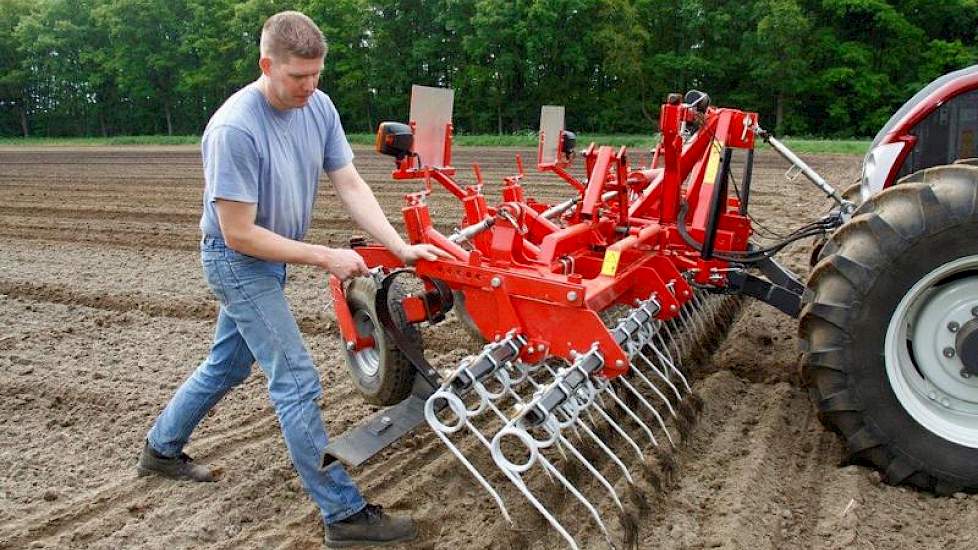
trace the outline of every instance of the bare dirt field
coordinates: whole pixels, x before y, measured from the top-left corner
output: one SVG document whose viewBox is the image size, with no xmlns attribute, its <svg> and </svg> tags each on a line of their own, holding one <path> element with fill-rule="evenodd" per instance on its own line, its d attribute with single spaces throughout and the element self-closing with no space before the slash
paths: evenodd
<svg viewBox="0 0 978 550">
<path fill-rule="evenodd" d="M 198 429 L 187 451 L 198 461 L 223 468 L 223 478 L 215 484 L 177 483 L 135 476 L 134 464 L 147 430 L 169 396 L 207 353 L 216 305 L 204 284 L 196 250 L 202 185 L 199 153 L 195 147 L 115 148 L 0 149 L 0 548 L 319 548 L 324 535 L 317 510 L 304 493 L 289 462 L 260 370 L 222 402 Z M 763 304 L 747 303 L 714 356 L 695 367 L 695 387 L 705 404 L 692 430 L 673 453 L 675 471 L 662 477 L 662 489 L 646 493 L 635 544 L 641 548 L 973 548 L 978 499 L 962 494 L 946 498 L 881 484 L 875 471 L 843 463 L 844 452 L 836 436 L 821 427 L 798 379 L 796 322 Z M 422 536 L 408 548 L 562 548 L 562 540 L 520 500 L 510 500 L 518 525 L 512 530 L 483 491 L 425 427 L 352 473 L 371 500 L 419 519 Z M 331 434 L 341 434 L 375 409 L 364 404 L 349 382 L 336 329 L 324 307 L 324 275 L 312 268 L 291 267 L 288 293 L 327 390 L 322 409 Z M 784 231 L 826 210 L 830 204 L 808 183 L 783 179 L 786 164 L 770 152 L 762 152 L 756 165 L 752 211 L 771 231 Z M 389 181 L 390 161 L 359 147 L 357 164 L 393 219 L 400 220 L 401 197 L 417 185 Z M 341 246 L 354 229 L 324 180 L 309 241 Z M 479 160 L 495 197 L 502 177 L 515 171 L 512 149 L 459 149 L 454 157 L 459 168 Z M 456 321 L 426 332 L 432 356 L 456 357 L 474 345 Z M 848 184 L 857 176 L 860 158 L 850 156 L 816 156 L 811 164 L 834 184 Z M 582 509 L 563 511 L 584 548 L 609 547 Z M 546 201 L 568 197 L 567 185 L 531 173 L 525 181 L 528 193 Z M 461 213 L 453 199 L 443 192 L 429 201 L 438 223 L 449 229 Z M 808 243 L 787 249 L 783 260 L 792 269 L 807 273 Z"/>
</svg>

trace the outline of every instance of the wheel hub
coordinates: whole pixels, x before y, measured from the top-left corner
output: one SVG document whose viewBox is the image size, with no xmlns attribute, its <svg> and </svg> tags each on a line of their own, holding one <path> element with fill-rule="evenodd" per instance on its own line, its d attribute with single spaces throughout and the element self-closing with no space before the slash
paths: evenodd
<svg viewBox="0 0 978 550">
<path fill-rule="evenodd" d="M 360 350 L 353 352 L 351 357 L 355 367 L 368 376 L 372 377 L 377 375 L 380 367 L 380 358 L 376 347 L 365 347 Z M 364 310 L 358 310 L 353 313 L 353 318 L 356 331 L 362 336 L 375 337 L 376 327 L 374 321 L 368 313 Z"/>
<path fill-rule="evenodd" d="M 915 420 L 934 433 L 944 438 L 969 447 L 978 448 L 978 319 L 972 312 L 978 308 L 978 256 L 967 256 L 938 267 L 915 284 L 896 307 L 888 328 L 884 350 L 887 374 L 894 393 L 905 409 Z"/>
<path fill-rule="evenodd" d="M 964 366 L 962 372 L 962 376 L 966 373 L 970 376 L 978 375 L 978 319 L 973 319 L 964 325 L 959 331 L 955 340 L 955 348 L 956 354 Z"/>
</svg>

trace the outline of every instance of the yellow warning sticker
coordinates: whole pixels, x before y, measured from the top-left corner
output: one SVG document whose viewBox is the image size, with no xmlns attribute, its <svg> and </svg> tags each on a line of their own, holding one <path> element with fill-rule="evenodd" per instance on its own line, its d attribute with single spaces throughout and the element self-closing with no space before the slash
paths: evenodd
<svg viewBox="0 0 978 550">
<path fill-rule="evenodd" d="M 614 277 L 616 274 L 620 258 L 620 251 L 616 250 L 607 250 L 603 262 L 601 272 L 602 275 Z"/>
<path fill-rule="evenodd" d="M 710 146 L 710 151 L 706 170 L 703 183 L 714 184 L 720 160 L 720 152 L 723 148 L 723 144 L 717 140 L 713 140 Z"/>
</svg>

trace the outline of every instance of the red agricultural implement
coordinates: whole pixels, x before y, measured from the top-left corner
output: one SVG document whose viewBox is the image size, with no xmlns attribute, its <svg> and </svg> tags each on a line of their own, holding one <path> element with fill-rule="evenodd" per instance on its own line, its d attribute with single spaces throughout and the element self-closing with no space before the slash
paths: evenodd
<svg viewBox="0 0 978 550">
<path fill-rule="evenodd" d="M 625 149 L 591 144 L 580 153 L 584 177 L 574 176 L 575 136 L 564 128 L 563 107 L 542 108 L 537 169 L 567 183 L 568 199 L 550 203 L 535 200 L 522 183 L 523 171 L 504 180 L 498 204 L 488 203 L 478 165 L 473 186 L 460 183 L 451 162 L 451 90 L 414 87 L 409 124 L 385 123 L 378 129 L 377 149 L 396 158 L 395 180 L 420 180 L 423 189 L 407 196 L 403 214 L 409 241 L 435 244 L 452 257 L 405 267 L 388 249 L 363 242 L 351 242 L 375 274 L 346 284 L 330 280 L 336 313 L 355 384 L 369 402 L 390 406 L 329 445 L 324 460 L 357 465 L 425 421 L 510 519 L 505 497 L 515 488 L 575 548 L 574 532 L 555 513 L 554 497 L 578 503 L 612 543 L 605 512 L 610 508 L 625 512 L 621 496 L 652 460 L 663 460 L 695 418 L 699 404 L 688 368 L 732 320 L 740 296 L 752 296 L 802 320 L 806 373 L 823 419 L 844 434 L 854 458 L 874 461 L 893 482 L 909 480 L 927 488 L 978 488 L 978 385 L 969 379 L 978 372 L 978 218 L 975 206 L 978 169 L 965 164 L 919 171 L 907 181 L 924 181 L 939 176 L 938 184 L 914 183 L 881 194 L 896 178 L 864 181 L 859 210 L 759 125 L 756 113 L 712 106 L 705 93 L 672 94 L 660 111 L 661 140 L 647 166 L 633 163 Z M 837 203 L 833 210 L 767 246 L 754 245 L 749 206 L 754 147 L 760 137 Z M 487 342 L 482 351 L 449 370 L 434 368 L 425 357 L 416 324 L 441 322 L 451 309 Z M 912 453 L 922 443 L 896 441 L 907 423 L 886 418 L 900 413 L 921 425 L 910 400 L 923 418 L 940 408 L 944 419 L 921 427 L 928 436 L 942 438 L 970 463 L 948 471 L 938 458 Z M 808 287 L 772 259 L 781 248 L 804 238 L 829 236 Z M 437 184 L 457 198 L 464 213 L 459 229 L 447 235 L 434 228 L 427 200 Z M 934 233 L 957 255 L 948 261 L 916 263 L 907 277 L 890 273 L 887 266 L 903 265 L 899 246 L 927 248 Z M 882 413 L 884 432 L 863 395 L 887 382 L 907 385 L 905 401 L 897 388 L 890 395 L 900 406 Z M 905 144 L 892 158 L 912 158 L 916 142 L 893 123 L 885 139 Z M 938 372 L 919 367 L 936 346 L 943 361 Z M 967 239 L 917 223 L 963 226 Z M 863 335 L 865 323 L 882 325 L 883 334 Z M 914 356 L 879 359 L 881 345 L 886 352 Z M 871 361 L 876 367 L 848 365 L 855 359 Z M 923 322 L 939 327 L 918 337 Z M 864 311 L 879 312 L 880 320 L 866 320 Z M 741 169 L 734 175 L 734 153 Z"/>
</svg>

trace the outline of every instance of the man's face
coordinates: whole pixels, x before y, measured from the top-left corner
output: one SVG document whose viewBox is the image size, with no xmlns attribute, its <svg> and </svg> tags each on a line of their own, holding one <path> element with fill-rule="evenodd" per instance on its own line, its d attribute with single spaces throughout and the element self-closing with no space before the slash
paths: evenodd
<svg viewBox="0 0 978 550">
<path fill-rule="evenodd" d="M 325 63 L 322 58 L 308 59 L 290 55 L 282 59 L 275 59 L 268 57 L 261 58 L 259 63 L 266 78 L 269 99 L 277 109 L 287 109 L 303 107 L 317 88 L 319 79 Z"/>
</svg>

